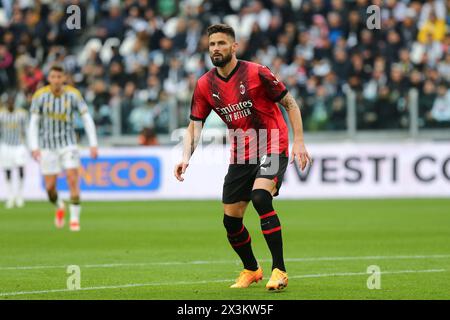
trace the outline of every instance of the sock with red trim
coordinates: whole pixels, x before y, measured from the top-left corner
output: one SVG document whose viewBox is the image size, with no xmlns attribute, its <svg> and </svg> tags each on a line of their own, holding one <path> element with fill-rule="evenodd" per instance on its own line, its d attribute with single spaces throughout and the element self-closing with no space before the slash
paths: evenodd
<svg viewBox="0 0 450 320">
<path fill-rule="evenodd" d="M 243 218 L 232 217 L 224 214 L 223 222 L 226 230 L 228 239 L 231 245 L 242 261 L 245 269 L 255 271 L 259 268 L 255 257 L 252 251 L 251 244 L 251 238 L 247 230 L 243 224 Z"/>
<path fill-rule="evenodd" d="M 252 191 L 251 197 L 253 205 L 260 217 L 261 228 L 268 246 L 271 252 L 273 261 L 272 270 L 276 268 L 286 272 L 283 255 L 283 248 L 281 226 L 280 221 L 272 205 L 272 196 L 268 191 L 261 189 L 256 189 Z"/>
</svg>

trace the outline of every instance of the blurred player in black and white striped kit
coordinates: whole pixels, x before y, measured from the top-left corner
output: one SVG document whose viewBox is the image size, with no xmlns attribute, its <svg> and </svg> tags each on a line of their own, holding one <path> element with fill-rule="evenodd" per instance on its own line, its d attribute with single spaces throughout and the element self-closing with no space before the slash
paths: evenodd
<svg viewBox="0 0 450 320">
<path fill-rule="evenodd" d="M 7 193 L 6 198 L 5 208 L 10 209 L 15 206 L 20 207 L 24 207 L 23 191 L 25 170 L 24 168 L 28 158 L 27 154 L 26 139 L 26 135 L 28 119 L 28 113 L 23 109 L 14 107 L 15 94 L 11 92 L 5 94 L 1 97 L 3 108 L 0 109 L 0 165 L 3 169 L 5 173 L 5 178 L 6 182 L 5 187 Z M 18 169 L 18 178 L 17 185 L 14 187 L 13 178 L 13 170 Z"/>
<path fill-rule="evenodd" d="M 88 107 L 81 94 L 76 88 L 65 84 L 66 77 L 64 69 L 60 66 L 55 65 L 50 68 L 48 76 L 48 85 L 36 91 L 33 96 L 30 112 L 29 141 L 33 158 L 39 162 L 44 179 L 49 201 L 56 206 L 55 225 L 61 229 L 65 223 L 65 212 L 64 203 L 58 196 L 56 185 L 58 174 L 65 170 L 70 193 L 70 231 L 80 231 L 80 215 L 81 211 L 79 177 L 80 158 L 74 126 L 74 117 L 76 113 L 80 114 L 89 141 L 91 158 L 97 158 L 97 140 L 94 122 L 88 111 Z"/>
</svg>

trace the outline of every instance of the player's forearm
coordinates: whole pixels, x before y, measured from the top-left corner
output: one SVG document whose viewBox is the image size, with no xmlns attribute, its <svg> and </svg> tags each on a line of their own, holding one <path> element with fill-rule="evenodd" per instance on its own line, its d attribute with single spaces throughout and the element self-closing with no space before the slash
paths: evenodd
<svg viewBox="0 0 450 320">
<path fill-rule="evenodd" d="M 34 151 L 39 149 L 38 135 L 39 129 L 39 115 L 35 114 L 31 114 L 30 122 L 28 130 L 28 143 L 31 151 Z"/>
<path fill-rule="evenodd" d="M 183 146 L 183 162 L 188 163 L 198 144 L 201 133 L 202 127 L 202 122 L 196 121 L 191 121 L 186 131 L 186 133 L 184 137 Z"/>
<path fill-rule="evenodd" d="M 299 142 L 304 143 L 303 131 L 303 127 L 301 114 L 300 109 L 298 105 L 293 96 L 289 93 L 287 93 L 280 102 L 283 106 L 287 112 L 288 116 L 294 136 L 294 142 Z"/>
<path fill-rule="evenodd" d="M 97 147 L 98 145 L 96 131 L 95 124 L 92 118 L 88 112 L 87 112 L 82 115 L 82 118 L 86 134 L 87 135 L 90 147 Z"/>
</svg>

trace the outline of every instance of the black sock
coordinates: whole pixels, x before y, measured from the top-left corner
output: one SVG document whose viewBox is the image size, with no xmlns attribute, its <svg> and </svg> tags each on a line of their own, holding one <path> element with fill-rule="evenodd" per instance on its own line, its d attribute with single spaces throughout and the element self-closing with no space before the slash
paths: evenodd
<svg viewBox="0 0 450 320">
<path fill-rule="evenodd" d="M 276 268 L 286 272 L 283 255 L 283 246 L 281 228 L 280 222 L 278 217 L 272 206 L 272 196 L 268 191 L 261 189 L 254 189 L 251 196 L 253 205 L 260 217 L 261 228 L 268 246 L 271 252 L 273 261 L 272 270 Z"/>
<path fill-rule="evenodd" d="M 10 169 L 6 169 L 5 172 L 6 180 L 9 182 L 11 182 L 12 176 L 12 171 Z"/>
<path fill-rule="evenodd" d="M 232 217 L 224 214 L 223 222 L 227 232 L 227 236 L 230 243 L 234 250 L 238 254 L 242 261 L 245 269 L 254 271 L 258 269 L 258 265 L 251 248 L 251 238 L 247 230 L 243 224 L 243 218 Z"/>
<path fill-rule="evenodd" d="M 23 180 L 24 178 L 24 167 L 19 167 L 19 176 L 20 180 Z"/>
<path fill-rule="evenodd" d="M 51 203 L 56 206 L 57 206 L 58 195 L 56 190 L 47 190 L 48 198 Z"/>
</svg>

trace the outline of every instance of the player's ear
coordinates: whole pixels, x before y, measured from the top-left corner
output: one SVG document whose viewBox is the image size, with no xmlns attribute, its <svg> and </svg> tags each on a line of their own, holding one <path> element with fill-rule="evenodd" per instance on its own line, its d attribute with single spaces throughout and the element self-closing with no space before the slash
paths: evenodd
<svg viewBox="0 0 450 320">
<path fill-rule="evenodd" d="M 232 50 L 234 54 L 237 50 L 239 45 L 238 46 L 238 42 L 234 41 L 232 45 Z"/>
</svg>

